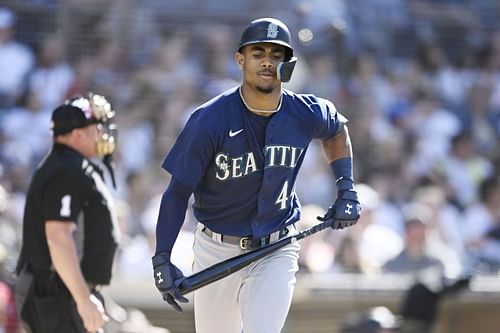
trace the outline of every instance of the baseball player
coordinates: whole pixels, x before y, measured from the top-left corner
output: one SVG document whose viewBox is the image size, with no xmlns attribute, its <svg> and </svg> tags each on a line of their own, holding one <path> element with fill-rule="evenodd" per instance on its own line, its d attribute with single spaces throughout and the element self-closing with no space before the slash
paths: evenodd
<svg viewBox="0 0 500 333">
<path fill-rule="evenodd" d="M 282 83 L 290 80 L 296 60 L 290 41 L 290 33 L 284 22 L 271 18 L 253 20 L 243 31 L 235 59 L 243 74 L 242 84 L 227 91 L 198 107 L 192 114 L 161 166 L 173 176 L 162 198 L 156 232 L 156 252 L 152 259 L 155 283 L 165 300 L 178 311 L 182 311 L 178 303 L 188 301 L 180 292 L 179 287 L 186 287 L 187 280 L 171 260 L 171 251 L 184 220 L 189 197 L 194 194 L 193 212 L 199 223 L 195 233 L 193 271 L 197 272 L 226 259 L 267 245 L 295 231 L 294 225 L 300 218 L 300 204 L 294 189 L 294 184 L 309 144 L 314 137 L 322 140 L 324 151 L 337 181 L 338 197 L 321 220 L 335 218 L 334 228 L 342 228 L 355 224 L 359 218 L 360 206 L 353 185 L 352 150 L 345 119 L 330 101 L 311 95 L 297 94 L 282 88 Z M 195 325 L 197 333 L 263 333 L 281 332 L 291 303 L 298 265 L 297 261 L 299 246 L 295 241 L 234 274 L 195 291 L 194 296 Z"/>
</svg>

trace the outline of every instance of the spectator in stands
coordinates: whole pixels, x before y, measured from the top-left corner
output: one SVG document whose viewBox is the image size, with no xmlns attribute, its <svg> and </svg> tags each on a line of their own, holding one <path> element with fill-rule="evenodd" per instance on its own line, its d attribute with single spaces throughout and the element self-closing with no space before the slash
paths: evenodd
<svg viewBox="0 0 500 333">
<path fill-rule="evenodd" d="M 349 12 L 348 29 L 351 30 L 348 35 L 349 45 L 352 51 L 374 50 L 380 63 L 399 54 L 409 54 L 412 49 L 412 20 L 409 14 L 407 1 L 400 0 L 380 1 L 348 0 L 346 2 Z M 383 21 L 379 18 L 383 16 Z M 352 48 L 357 46 L 357 50 Z"/>
<path fill-rule="evenodd" d="M 17 105 L 5 111 L 0 127 L 0 131 L 4 138 L 4 144 L 8 145 L 12 144 L 18 147 L 13 154 L 20 155 L 20 151 L 26 151 L 27 156 L 26 159 L 30 169 L 43 157 L 50 146 L 49 142 L 51 135 L 49 128 L 50 124 L 51 109 L 43 107 L 39 92 L 35 90 L 27 90 L 22 96 Z"/>
<path fill-rule="evenodd" d="M 49 34 L 41 40 L 36 51 L 36 65 L 29 77 L 29 87 L 31 91 L 36 91 L 39 97 L 41 106 L 44 109 L 50 110 L 61 103 L 69 97 L 69 92 L 73 84 L 74 76 L 74 69 L 66 62 L 64 45 L 63 40 L 63 36 L 58 34 Z"/>
<path fill-rule="evenodd" d="M 451 190 L 456 204 L 462 208 L 469 206 L 477 200 L 479 184 L 486 178 L 490 176 L 494 173 L 494 168 L 492 162 L 479 152 L 473 140 L 470 132 L 461 131 L 452 137 L 451 144 L 451 149 L 449 154 L 443 157 L 439 167 L 440 171 L 444 176 L 446 182 Z"/>
<path fill-rule="evenodd" d="M 335 253 L 335 261 L 333 267 L 333 272 L 344 273 L 363 273 L 363 269 L 360 261 L 360 257 L 358 251 L 358 247 L 356 242 L 354 238 L 350 235 L 346 235 L 340 239 L 340 240 Z"/>
<path fill-rule="evenodd" d="M 425 183 L 430 180 L 421 180 L 421 184 L 414 188 L 412 192 L 412 202 L 418 203 L 430 208 L 431 212 L 427 227 L 426 240 L 427 251 L 437 257 L 444 263 L 446 275 L 451 278 L 462 274 L 463 267 L 464 251 L 463 242 L 461 234 L 462 228 L 461 224 L 462 218 L 462 213 L 450 200 L 447 196 L 445 184 L 437 183 Z"/>
<path fill-rule="evenodd" d="M 192 92 L 197 90 L 199 65 L 189 53 L 189 47 L 192 40 L 191 31 L 180 29 L 174 29 L 156 49 L 148 64 L 131 74 L 132 89 L 136 92 L 133 99 L 129 102 L 135 110 L 144 115 L 143 118 L 151 123 L 158 155 L 162 147 L 172 145 L 177 135 L 187 119 L 186 115 L 194 103 L 192 99 L 199 95 Z"/>
<path fill-rule="evenodd" d="M 326 230 L 320 233 L 317 233 L 306 238 L 301 241 L 301 247 L 299 255 L 299 265 L 303 271 L 301 272 L 316 273 L 323 273 L 331 270 L 336 259 L 335 243 L 337 240 L 334 236 L 338 239 L 338 234 L 332 230 Z M 317 217 L 324 213 L 324 208 L 317 205 L 307 204 L 303 206 L 301 221 L 297 228 L 301 231 L 313 226 L 318 223 Z"/>
<path fill-rule="evenodd" d="M 14 28 L 16 17 L 14 13 L 9 9 L 5 7 L 0 7 L 0 98 L 0 107 L 11 106 L 15 104 L 25 88 L 27 76 L 34 64 L 34 57 L 31 49 L 17 41 L 14 36 Z"/>
<path fill-rule="evenodd" d="M 363 210 L 363 213 L 357 225 L 348 231 L 355 240 L 357 245 L 357 251 L 359 254 L 359 261 L 363 273 L 379 273 L 384 263 L 389 259 L 396 255 L 403 248 L 403 241 L 401 236 L 389 226 L 390 222 L 382 221 L 383 216 L 388 216 L 383 211 L 384 202 L 376 191 L 370 186 L 366 184 L 358 184 L 356 187 L 359 195 L 359 199 Z"/>
<path fill-rule="evenodd" d="M 464 5 L 465 1 L 443 0 L 445 1 L 422 0 L 416 0 L 414 1 L 409 1 L 409 6 L 414 17 L 417 34 L 420 40 L 425 41 L 434 41 L 443 45 L 450 55 L 457 56 L 457 50 L 464 46 L 465 37 L 473 36 L 475 31 L 480 27 L 480 18 L 468 6 Z"/>
<path fill-rule="evenodd" d="M 467 128 L 471 134 L 471 138 L 479 153 L 494 159 L 500 152 L 497 142 L 499 132 L 498 123 L 499 109 L 494 107 L 492 101 L 492 97 L 495 84 L 492 82 L 479 81 L 471 86 L 467 95 L 467 102 L 465 105 L 465 112 L 468 117 Z"/>
<path fill-rule="evenodd" d="M 372 111 L 381 112 L 387 108 L 392 98 L 394 98 L 394 93 L 386 75 L 382 70 L 381 64 L 377 62 L 374 54 L 370 52 L 363 52 L 354 59 L 353 64 L 353 73 L 348 77 L 347 90 L 352 99 L 368 99 L 373 103 L 371 109 Z"/>
<path fill-rule="evenodd" d="M 343 84 L 341 75 L 338 71 L 338 60 L 332 55 L 322 50 L 309 56 L 310 73 L 310 77 L 314 79 L 307 85 L 309 90 L 315 95 L 334 100 L 340 109 L 345 101 L 343 101 Z"/>
<path fill-rule="evenodd" d="M 414 151 L 411 158 L 412 162 L 416 171 L 419 176 L 425 176 L 429 175 L 436 164 L 441 160 L 447 156 L 452 138 L 460 132 L 461 128 L 461 124 L 459 119 L 455 114 L 444 108 L 437 94 L 429 88 L 423 88 L 415 92 L 413 108 L 411 116 L 410 125 L 408 129 L 411 133 L 414 143 Z"/>
<path fill-rule="evenodd" d="M 421 271 L 429 269 L 437 270 L 440 275 L 444 275 L 444 264 L 438 258 L 427 252 L 427 240 L 426 235 L 427 231 L 427 227 L 430 222 L 432 212 L 429 208 L 421 204 L 412 204 L 404 208 L 405 228 L 404 248 L 398 255 L 388 260 L 383 266 L 383 272 L 390 273 L 417 274 Z"/>
<path fill-rule="evenodd" d="M 500 270 L 500 186 L 500 182 L 497 175 L 485 179 L 480 183 L 479 198 L 480 200 L 466 209 L 463 225 L 463 235 L 468 255 L 472 265 L 477 269 L 479 273 L 488 274 L 497 274 Z"/>
<path fill-rule="evenodd" d="M 226 25 L 213 24 L 206 27 L 202 32 L 200 38 L 204 44 L 204 50 L 206 54 L 203 58 L 202 69 L 204 74 L 202 79 L 205 82 L 201 88 L 205 96 L 212 96 L 223 92 L 229 89 L 238 83 L 239 74 L 238 69 L 234 62 L 232 55 L 235 41 L 237 37 L 233 33 L 230 27 Z"/>
<path fill-rule="evenodd" d="M 323 152 L 320 143 L 313 141 L 308 148 L 308 152 L 304 158 L 301 171 L 302 177 L 298 177 L 295 187 L 295 191 L 301 198 L 301 203 L 305 206 L 310 204 L 328 208 L 329 204 L 330 198 L 336 195 L 334 192 L 336 188 L 331 178 L 331 169 L 324 165 L 324 163 L 317 163 L 323 156 Z M 323 186 L 326 184 L 331 184 L 331 186 Z M 311 191 L 311 187 L 316 190 Z"/>
</svg>

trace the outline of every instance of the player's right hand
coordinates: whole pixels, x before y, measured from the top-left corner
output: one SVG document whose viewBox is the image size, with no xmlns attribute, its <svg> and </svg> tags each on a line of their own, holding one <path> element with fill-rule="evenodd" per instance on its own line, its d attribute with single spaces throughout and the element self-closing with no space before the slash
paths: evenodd
<svg viewBox="0 0 500 333">
<path fill-rule="evenodd" d="M 179 287 L 188 288 L 188 282 L 182 273 L 175 265 L 170 262 L 170 255 L 163 253 L 159 253 L 152 258 L 152 261 L 154 272 L 155 285 L 160 292 L 164 300 L 168 303 L 178 312 L 182 312 L 182 309 L 177 302 L 187 303 L 189 300 L 182 295 Z"/>
<path fill-rule="evenodd" d="M 335 229 L 341 229 L 352 226 L 360 219 L 361 207 L 356 190 L 354 188 L 352 179 L 346 178 L 348 179 L 341 179 L 337 181 L 338 193 L 337 198 L 333 205 L 331 206 L 323 217 L 318 217 L 318 220 L 323 221 L 327 221 L 333 219 L 332 228 Z"/>
</svg>

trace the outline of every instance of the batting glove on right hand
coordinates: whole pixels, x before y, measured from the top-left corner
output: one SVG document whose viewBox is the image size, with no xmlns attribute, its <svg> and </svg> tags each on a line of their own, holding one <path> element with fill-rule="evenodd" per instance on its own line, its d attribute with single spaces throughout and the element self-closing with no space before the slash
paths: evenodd
<svg viewBox="0 0 500 333">
<path fill-rule="evenodd" d="M 338 195 L 336 200 L 323 217 L 317 217 L 319 220 L 324 222 L 333 219 L 334 221 L 332 225 L 332 229 L 342 229 L 356 224 L 360 217 L 361 209 L 357 193 L 353 187 L 352 179 L 341 179 L 337 182 L 338 190 Z"/>
<path fill-rule="evenodd" d="M 152 259 L 152 261 L 154 272 L 154 276 L 156 288 L 159 290 L 164 300 L 174 308 L 178 312 L 182 312 L 182 309 L 177 302 L 187 303 L 188 299 L 183 296 L 180 291 L 180 287 L 184 288 L 188 288 L 189 286 L 187 279 L 177 267 L 170 262 L 170 255 L 163 253 L 155 255 Z"/>
</svg>

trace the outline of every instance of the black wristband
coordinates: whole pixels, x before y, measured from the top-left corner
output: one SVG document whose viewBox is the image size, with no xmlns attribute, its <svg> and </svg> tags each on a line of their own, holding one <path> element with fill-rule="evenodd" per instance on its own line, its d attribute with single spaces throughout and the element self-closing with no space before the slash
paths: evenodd
<svg viewBox="0 0 500 333">
<path fill-rule="evenodd" d="M 153 267 L 157 267 L 158 266 L 166 263 L 170 263 L 170 258 L 171 254 L 166 252 L 162 252 L 164 253 L 160 253 L 154 254 L 156 255 L 152 257 L 152 263 Z"/>
<path fill-rule="evenodd" d="M 341 177 L 348 177 L 353 178 L 353 165 L 352 158 L 350 157 L 345 157 L 338 159 L 331 162 L 330 165 L 336 179 L 340 178 Z"/>
</svg>

